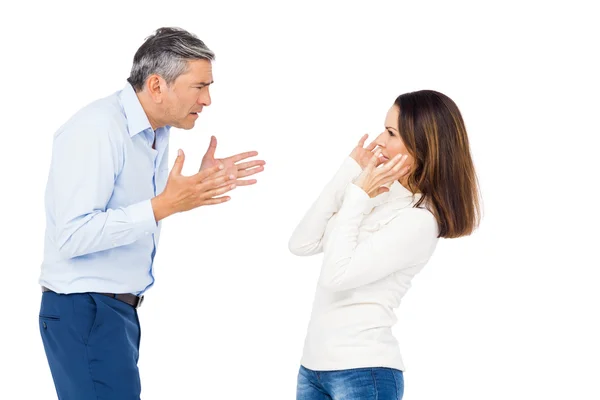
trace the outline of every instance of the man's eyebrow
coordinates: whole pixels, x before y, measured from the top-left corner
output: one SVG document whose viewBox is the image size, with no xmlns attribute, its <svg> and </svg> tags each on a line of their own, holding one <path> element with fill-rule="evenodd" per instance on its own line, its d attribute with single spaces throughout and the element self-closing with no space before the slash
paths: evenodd
<svg viewBox="0 0 600 400">
<path fill-rule="evenodd" d="M 215 82 L 214 81 L 214 80 L 210 82 L 198 82 L 192 84 L 195 86 L 207 86 Z"/>
</svg>

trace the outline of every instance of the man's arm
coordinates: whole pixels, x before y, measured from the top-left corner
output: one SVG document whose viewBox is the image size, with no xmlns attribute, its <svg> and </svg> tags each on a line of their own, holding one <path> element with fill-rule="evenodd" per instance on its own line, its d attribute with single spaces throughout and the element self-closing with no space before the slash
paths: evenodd
<svg viewBox="0 0 600 400">
<path fill-rule="evenodd" d="M 157 227 L 150 199 L 118 209 L 107 209 L 122 162 L 122 146 L 117 135 L 112 135 L 107 125 L 90 118 L 86 120 L 82 118 L 67 125 L 54 138 L 50 175 L 50 193 L 56 229 L 55 240 L 62 256 L 66 258 L 71 258 L 133 243 L 144 235 L 154 233 Z"/>
</svg>

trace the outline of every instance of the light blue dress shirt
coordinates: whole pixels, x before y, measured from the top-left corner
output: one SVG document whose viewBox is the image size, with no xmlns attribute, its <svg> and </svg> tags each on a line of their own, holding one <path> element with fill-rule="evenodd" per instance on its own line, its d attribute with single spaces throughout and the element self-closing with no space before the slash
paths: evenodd
<svg viewBox="0 0 600 400">
<path fill-rule="evenodd" d="M 58 293 L 102 292 L 143 294 L 154 283 L 153 262 L 159 239 L 161 224 L 156 222 L 150 200 L 164 190 L 168 175 L 168 159 L 169 126 L 156 130 L 156 149 L 152 149 L 155 133 L 131 85 L 127 84 L 124 89 L 90 104 L 77 112 L 54 135 L 51 164 L 45 195 L 46 225 L 44 255 L 39 283 Z"/>
</svg>

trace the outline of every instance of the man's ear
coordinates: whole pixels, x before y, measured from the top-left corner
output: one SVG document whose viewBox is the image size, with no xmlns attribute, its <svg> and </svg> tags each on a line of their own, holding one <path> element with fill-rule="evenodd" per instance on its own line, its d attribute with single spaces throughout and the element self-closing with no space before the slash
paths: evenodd
<svg viewBox="0 0 600 400">
<path fill-rule="evenodd" d="M 163 78 L 156 74 L 153 74 L 147 78 L 146 83 L 146 88 L 150 96 L 154 101 L 156 103 L 162 103 L 164 91 L 166 87 L 166 83 Z"/>
</svg>

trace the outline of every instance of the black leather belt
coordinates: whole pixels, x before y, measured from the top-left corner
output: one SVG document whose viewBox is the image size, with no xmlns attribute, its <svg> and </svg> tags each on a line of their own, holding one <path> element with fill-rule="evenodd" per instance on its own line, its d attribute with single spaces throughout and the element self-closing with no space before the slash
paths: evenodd
<svg viewBox="0 0 600 400">
<path fill-rule="evenodd" d="M 96 293 L 103 295 L 114 298 L 127 304 L 137 309 L 141 306 L 143 302 L 144 296 L 137 296 L 133 294 L 122 294 L 100 293 Z M 43 286 L 42 287 L 42 292 L 53 292 L 53 291 Z"/>
</svg>

